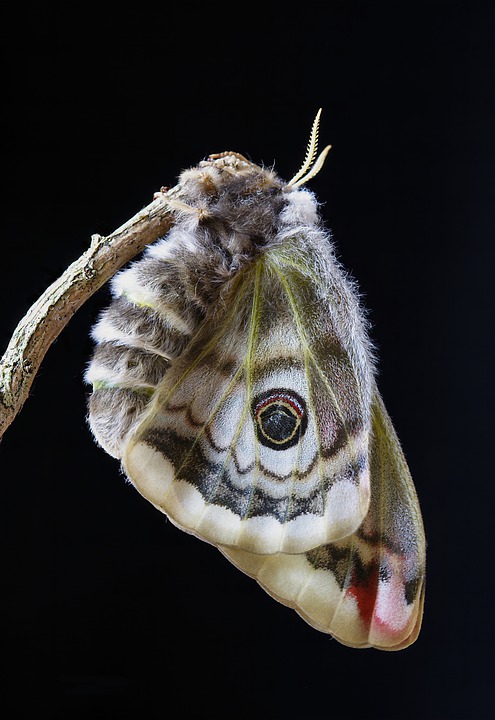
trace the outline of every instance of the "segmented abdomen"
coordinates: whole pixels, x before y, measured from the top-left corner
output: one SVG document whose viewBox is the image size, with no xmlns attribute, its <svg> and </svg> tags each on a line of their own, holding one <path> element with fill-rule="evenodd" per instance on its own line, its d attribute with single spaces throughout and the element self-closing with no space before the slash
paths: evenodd
<svg viewBox="0 0 495 720">
<path fill-rule="evenodd" d="M 89 402 L 89 424 L 98 442 L 112 457 L 121 458 L 125 437 L 141 416 L 154 392 L 173 360 L 181 354 L 204 317 L 204 301 L 195 295 L 181 276 L 181 264 L 174 262 L 174 246 L 170 241 L 162 240 L 150 248 L 144 258 L 116 276 L 112 283 L 113 301 L 100 317 L 92 332 L 96 347 L 85 377 L 87 382 L 94 386 Z"/>
</svg>

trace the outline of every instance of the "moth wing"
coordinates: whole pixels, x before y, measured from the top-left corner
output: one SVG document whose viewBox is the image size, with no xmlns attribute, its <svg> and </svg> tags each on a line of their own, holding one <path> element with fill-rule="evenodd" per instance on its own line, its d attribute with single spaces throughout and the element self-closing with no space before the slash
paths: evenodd
<svg viewBox="0 0 495 720">
<path fill-rule="evenodd" d="M 329 633 L 342 643 L 354 647 L 373 647 L 386 650 L 399 650 L 413 643 L 418 636 L 422 621 L 425 575 L 425 539 L 420 509 L 410 474 L 395 432 L 380 395 L 376 390 L 372 406 L 371 477 L 371 499 L 369 512 L 360 528 L 349 537 L 336 543 L 327 544 L 301 555 L 281 554 L 262 556 L 230 548 L 219 548 L 238 568 L 255 578 L 267 592 L 280 602 L 295 609 L 307 622 L 319 630 Z"/>
<path fill-rule="evenodd" d="M 368 419 L 361 414 L 360 386 L 344 348 L 340 346 L 329 312 L 324 312 L 313 280 L 271 270 L 261 263 L 248 273 L 226 303 L 227 309 L 221 321 L 205 325 L 184 355 L 168 370 L 141 424 L 130 438 L 124 457 L 125 470 L 139 491 L 177 525 L 211 543 L 238 547 L 257 553 L 300 553 L 356 531 L 367 511 L 369 502 Z M 266 430 L 266 438 L 255 418 L 273 406 L 283 426 Z M 314 326 L 310 339 L 302 330 Z M 352 408 L 352 418 L 345 418 L 346 408 Z M 294 297 L 303 287 L 305 298 Z"/>
</svg>

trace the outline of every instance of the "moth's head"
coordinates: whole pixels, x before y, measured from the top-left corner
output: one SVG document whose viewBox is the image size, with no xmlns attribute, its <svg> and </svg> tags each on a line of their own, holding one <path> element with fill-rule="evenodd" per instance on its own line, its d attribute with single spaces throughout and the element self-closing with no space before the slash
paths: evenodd
<svg viewBox="0 0 495 720">
<path fill-rule="evenodd" d="M 249 253 L 249 245 L 265 245 L 281 230 L 290 225 L 312 225 L 318 222 L 317 204 L 316 197 L 302 186 L 317 174 L 322 165 L 329 150 L 328 145 L 317 158 L 318 132 L 320 109 L 314 121 L 305 159 L 300 169 L 288 183 L 282 179 L 272 169 L 255 164 L 239 153 L 232 151 L 213 154 L 194 167 L 181 173 L 178 184 L 180 201 L 172 201 L 183 221 L 189 223 L 190 228 L 201 226 L 236 234 L 246 237 L 246 243 L 242 243 L 244 252 Z"/>
<path fill-rule="evenodd" d="M 191 199 L 203 197 L 205 202 L 212 203 L 219 197 L 229 195 L 233 200 L 236 196 L 241 199 L 253 195 L 259 195 L 265 192 L 273 194 L 282 190 L 285 184 L 271 169 L 261 167 L 251 162 L 240 154 L 232 151 L 228 151 L 211 155 L 196 166 L 181 173 L 179 183 L 183 188 L 183 194 L 191 196 Z"/>
<path fill-rule="evenodd" d="M 226 193 L 245 195 L 252 193 L 259 195 L 264 192 L 272 193 L 279 192 L 286 192 L 301 187 L 316 175 L 322 167 L 327 154 L 331 147 L 327 145 L 317 158 L 319 122 L 321 114 L 321 108 L 317 114 L 313 124 L 305 158 L 302 166 L 289 182 L 285 182 L 271 169 L 259 166 L 235 151 L 228 151 L 212 154 L 206 159 L 200 162 L 198 166 L 183 172 L 180 177 L 180 184 L 184 187 L 188 185 L 196 185 L 196 194 L 203 194 L 207 197 L 214 197 Z"/>
</svg>

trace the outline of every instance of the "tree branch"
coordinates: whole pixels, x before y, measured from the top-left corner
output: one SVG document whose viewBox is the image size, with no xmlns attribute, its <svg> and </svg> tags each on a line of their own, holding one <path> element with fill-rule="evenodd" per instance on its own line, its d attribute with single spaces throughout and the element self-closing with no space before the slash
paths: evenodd
<svg viewBox="0 0 495 720">
<path fill-rule="evenodd" d="M 48 349 L 75 313 L 91 295 L 116 273 L 118 269 L 169 229 L 173 220 L 169 199 L 180 194 L 180 185 L 155 194 L 155 199 L 128 221 L 108 236 L 92 235 L 90 248 L 77 260 L 69 266 L 62 276 L 51 285 L 30 308 L 15 330 L 5 353 L 0 362 L 0 439 L 20 411 L 28 396 L 31 386 Z"/>
</svg>

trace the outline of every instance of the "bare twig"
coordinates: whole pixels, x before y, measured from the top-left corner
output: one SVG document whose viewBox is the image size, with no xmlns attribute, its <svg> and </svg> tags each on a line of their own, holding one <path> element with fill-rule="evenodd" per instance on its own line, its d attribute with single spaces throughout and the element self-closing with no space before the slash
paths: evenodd
<svg viewBox="0 0 495 720">
<path fill-rule="evenodd" d="M 157 193 L 151 203 L 107 237 L 93 235 L 89 249 L 77 260 L 69 266 L 62 276 L 49 287 L 32 306 L 16 328 L 0 364 L 0 438 L 18 414 L 27 398 L 35 376 L 48 349 L 74 314 L 94 292 L 98 290 L 119 268 L 168 230 L 173 222 L 168 198 L 179 193 L 180 187 L 176 187 L 166 192 Z"/>
</svg>

